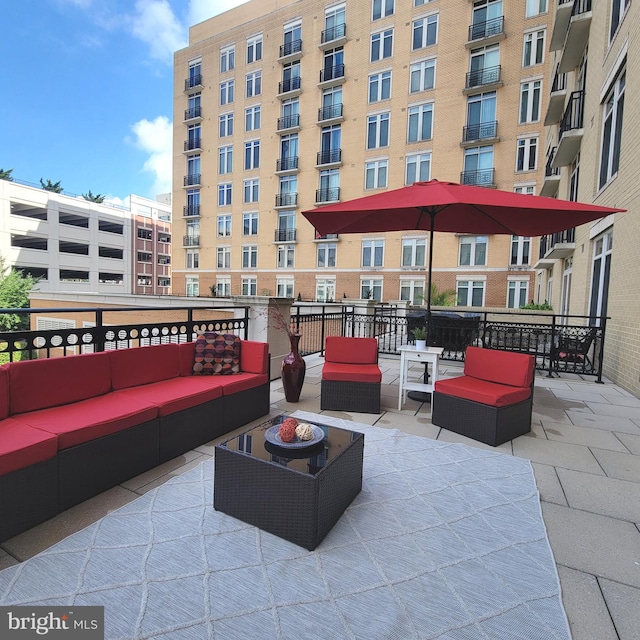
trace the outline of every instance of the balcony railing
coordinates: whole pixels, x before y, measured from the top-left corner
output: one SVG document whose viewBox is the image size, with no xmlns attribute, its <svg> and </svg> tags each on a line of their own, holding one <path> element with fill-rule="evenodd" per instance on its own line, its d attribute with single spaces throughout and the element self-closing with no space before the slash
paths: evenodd
<svg viewBox="0 0 640 640">
<path fill-rule="evenodd" d="M 200 247 L 200 235 L 184 235 L 183 238 L 183 247 Z"/>
<path fill-rule="evenodd" d="M 200 205 L 188 205 L 183 207 L 183 216 L 185 217 L 196 216 L 200 216 Z"/>
<path fill-rule="evenodd" d="M 338 103 L 340 104 L 331 105 L 323 107 L 318 110 L 318 121 L 323 121 L 343 117 L 343 103 Z"/>
<path fill-rule="evenodd" d="M 338 234 L 326 234 L 322 235 L 316 231 L 315 234 L 315 240 L 334 240 L 338 239 Z"/>
<path fill-rule="evenodd" d="M 465 185 L 486 186 L 494 186 L 494 178 L 495 168 L 488 168 L 490 169 L 485 169 L 461 172 L 460 182 Z"/>
<path fill-rule="evenodd" d="M 556 153 L 557 147 L 554 146 L 551 150 L 548 157 L 545 169 L 545 177 L 558 176 L 560 173 L 560 167 L 553 167 L 553 161 Z"/>
<path fill-rule="evenodd" d="M 285 43 L 280 46 L 279 53 L 280 58 L 288 56 L 302 51 L 302 39 L 298 39 L 293 41 Z"/>
<path fill-rule="evenodd" d="M 566 73 L 561 73 L 559 70 L 559 65 L 556 65 L 556 68 L 552 85 L 551 92 L 552 93 L 566 90 Z"/>
<path fill-rule="evenodd" d="M 325 68 L 320 71 L 320 83 L 340 78 L 344 78 L 345 73 L 344 64 L 343 63 L 330 67 Z"/>
<path fill-rule="evenodd" d="M 472 24 L 469 28 L 469 41 L 477 40 L 503 34 L 504 32 L 504 16 L 500 16 L 483 22 Z"/>
<path fill-rule="evenodd" d="M 196 106 L 198 107 L 193 107 L 185 110 L 184 120 L 188 120 L 202 117 L 202 115 L 201 106 Z"/>
<path fill-rule="evenodd" d="M 277 123 L 277 130 L 279 131 L 287 129 L 299 127 L 300 125 L 300 114 L 292 114 L 284 117 L 278 118 Z"/>
<path fill-rule="evenodd" d="M 195 173 L 193 174 L 189 174 L 185 176 L 184 177 L 184 186 L 199 185 L 201 182 L 201 174 L 199 173 Z"/>
<path fill-rule="evenodd" d="M 571 228 L 566 230 L 559 232 L 543 236 L 540 238 L 539 251 L 539 256 L 542 260 L 557 244 L 571 244 L 575 243 L 575 228 Z"/>
<path fill-rule="evenodd" d="M 201 149 L 201 137 L 189 139 L 184 142 L 184 151 L 188 151 L 192 150 Z"/>
<path fill-rule="evenodd" d="M 297 192 L 276 194 L 275 201 L 275 207 L 292 206 L 297 206 L 298 195 Z"/>
<path fill-rule="evenodd" d="M 571 92 L 567 107 L 565 110 L 562 120 L 559 133 L 560 138 L 567 131 L 583 128 L 584 106 L 584 90 Z"/>
<path fill-rule="evenodd" d="M 488 139 L 492 139 L 497 137 L 497 128 L 498 122 L 496 121 L 491 122 L 479 123 L 465 126 L 463 129 L 463 142 L 467 142 Z"/>
<path fill-rule="evenodd" d="M 185 91 L 189 90 L 202 85 L 203 80 L 201 74 L 195 74 L 185 80 Z"/>
<path fill-rule="evenodd" d="M 592 7 L 592 0 L 574 0 L 573 8 L 571 15 L 572 17 L 591 11 Z"/>
<path fill-rule="evenodd" d="M 501 72 L 501 65 L 472 71 L 466 74 L 466 83 L 465 87 L 468 89 L 476 87 L 494 84 L 500 82 Z"/>
<path fill-rule="evenodd" d="M 275 242 L 295 242 L 297 234 L 296 232 L 297 230 L 293 228 L 287 228 L 283 229 L 275 229 Z"/>
<path fill-rule="evenodd" d="M 316 164 L 321 165 L 332 164 L 341 162 L 341 149 L 331 149 L 329 150 L 321 151 L 317 153 L 317 160 Z"/>
<path fill-rule="evenodd" d="M 279 92 L 280 94 L 298 90 L 301 88 L 301 78 L 298 76 L 296 76 L 291 78 L 284 80 L 279 83 Z"/>
<path fill-rule="evenodd" d="M 319 189 L 316 192 L 316 202 L 332 202 L 339 201 L 340 197 L 340 188 L 338 187 L 331 188 Z"/>
<path fill-rule="evenodd" d="M 291 156 L 278 159 L 276 165 L 276 171 L 287 171 L 294 170 L 298 169 L 299 156 Z"/>
<path fill-rule="evenodd" d="M 321 32 L 321 43 L 325 43 L 340 39 L 346 37 L 346 24 L 342 23 L 334 26 Z"/>
</svg>

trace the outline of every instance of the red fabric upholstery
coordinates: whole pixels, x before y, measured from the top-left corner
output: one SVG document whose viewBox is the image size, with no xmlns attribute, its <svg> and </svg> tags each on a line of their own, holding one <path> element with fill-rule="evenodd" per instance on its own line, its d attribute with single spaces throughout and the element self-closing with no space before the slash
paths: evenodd
<svg viewBox="0 0 640 640">
<path fill-rule="evenodd" d="M 161 417 L 222 397 L 223 393 L 222 388 L 218 383 L 219 377 L 215 376 L 190 376 L 188 377 L 179 377 L 150 384 L 121 390 L 117 393 L 124 395 L 134 394 L 136 398 L 141 398 L 157 406 Z"/>
<path fill-rule="evenodd" d="M 0 419 L 6 419 L 9 415 L 9 388 L 8 365 L 0 366 Z"/>
<path fill-rule="evenodd" d="M 108 353 L 110 361 L 112 388 L 116 390 L 156 382 L 167 379 L 178 377 L 180 372 L 179 351 L 177 343 L 116 350 Z"/>
<path fill-rule="evenodd" d="M 9 418 L 0 422 L 0 475 L 4 475 L 25 467 L 53 458 L 56 454 L 58 449 L 57 436 L 31 427 L 17 419 Z"/>
<path fill-rule="evenodd" d="M 108 353 L 93 353 L 38 360 L 14 362 L 8 365 L 9 377 L 10 411 L 12 415 L 69 404 L 108 393 L 111 389 L 109 362 Z"/>
<path fill-rule="evenodd" d="M 322 380 L 363 382 L 372 383 L 380 383 L 382 378 L 381 372 L 377 364 L 338 364 L 331 362 L 325 362 L 322 369 Z"/>
<path fill-rule="evenodd" d="M 347 337 L 331 336 L 326 338 L 325 345 L 325 362 L 345 364 L 375 364 L 378 360 L 378 344 L 376 338 L 357 338 Z"/>
<path fill-rule="evenodd" d="M 535 359 L 531 355 L 474 347 L 468 347 L 465 354 L 464 374 L 478 379 L 518 387 L 529 387 L 533 381 L 535 366 Z"/>
<path fill-rule="evenodd" d="M 178 345 L 179 349 L 179 360 L 180 376 L 192 376 L 195 351 L 195 342 L 186 342 Z"/>
<path fill-rule="evenodd" d="M 268 359 L 268 343 L 255 341 L 243 340 L 241 348 L 241 372 L 260 374 L 264 374 L 268 373 L 269 362 Z"/>
<path fill-rule="evenodd" d="M 437 392 L 461 398 L 496 407 L 503 407 L 521 402 L 529 398 L 531 394 L 531 387 L 515 387 L 478 379 L 467 375 L 454 378 L 435 381 L 435 388 Z"/>
<path fill-rule="evenodd" d="M 58 436 L 58 449 L 64 449 L 105 436 L 154 419 L 158 416 L 158 407 L 146 400 L 133 394 L 123 394 L 119 392 L 114 392 L 107 395 L 88 399 L 61 407 L 57 407 L 31 412 L 22 416 L 21 420 L 29 425 Z"/>
<path fill-rule="evenodd" d="M 241 373 L 233 376 L 223 376 L 219 377 L 221 387 L 224 396 L 228 396 L 238 392 L 257 387 L 268 383 L 268 377 L 266 373 L 264 374 Z"/>
</svg>

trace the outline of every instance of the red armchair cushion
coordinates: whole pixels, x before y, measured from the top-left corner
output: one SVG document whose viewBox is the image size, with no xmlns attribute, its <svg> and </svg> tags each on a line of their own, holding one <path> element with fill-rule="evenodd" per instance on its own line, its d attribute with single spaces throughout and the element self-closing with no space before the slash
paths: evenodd
<svg viewBox="0 0 640 640">
<path fill-rule="evenodd" d="M 465 354 L 465 360 L 464 371 L 465 375 L 486 381 L 508 385 L 515 387 L 529 387 L 533 381 L 535 366 L 535 359 L 531 355 L 474 347 L 468 347 Z"/>
<path fill-rule="evenodd" d="M 8 365 L 9 377 L 10 414 L 18 414 L 73 403 L 108 393 L 111 389 L 109 353 L 96 353 L 37 360 L 15 362 Z"/>
<path fill-rule="evenodd" d="M 0 422 L 0 475 L 4 475 L 25 467 L 53 458 L 56 454 L 58 449 L 57 437 L 52 434 L 33 428 L 14 418 L 9 418 Z"/>
<path fill-rule="evenodd" d="M 377 364 L 338 364 L 331 362 L 325 362 L 322 369 L 321 380 L 362 382 L 373 383 L 380 383 L 382 378 L 381 372 Z"/>
<path fill-rule="evenodd" d="M 530 387 L 515 387 L 478 379 L 467 375 L 454 378 L 435 381 L 435 390 L 440 393 L 461 398 L 496 407 L 501 407 L 513 405 L 528 399 L 532 393 Z"/>
<path fill-rule="evenodd" d="M 108 353 L 110 361 L 112 386 L 115 390 L 156 382 L 177 377 L 180 371 L 179 364 L 179 355 L 178 344 L 167 344 L 116 350 Z"/>
<path fill-rule="evenodd" d="M 195 340 L 193 375 L 232 375 L 240 372 L 240 355 L 241 339 L 233 334 L 220 334 L 209 332 L 204 332 Z"/>
<path fill-rule="evenodd" d="M 0 366 L 0 419 L 6 419 L 9 415 L 9 388 L 8 365 Z"/>
<path fill-rule="evenodd" d="M 268 343 L 246 340 L 241 343 L 240 362 L 240 371 L 243 372 L 259 374 L 267 374 L 269 370 L 268 347 Z"/>
<path fill-rule="evenodd" d="M 325 362 L 329 362 L 343 364 L 375 364 L 378 360 L 378 344 L 376 338 L 357 338 L 347 337 L 331 336 L 326 338 L 325 345 Z"/>
</svg>

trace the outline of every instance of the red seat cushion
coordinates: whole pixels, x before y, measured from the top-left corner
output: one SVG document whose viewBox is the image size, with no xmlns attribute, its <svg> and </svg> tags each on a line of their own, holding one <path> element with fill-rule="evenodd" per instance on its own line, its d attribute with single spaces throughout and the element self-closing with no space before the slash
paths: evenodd
<svg viewBox="0 0 640 640">
<path fill-rule="evenodd" d="M 435 381 L 435 388 L 437 392 L 461 398 L 496 407 L 502 407 L 512 405 L 524 401 L 530 397 L 531 391 L 529 387 L 515 387 L 482 380 L 467 375 L 454 378 Z"/>
<path fill-rule="evenodd" d="M 224 396 L 228 396 L 233 394 L 239 392 L 254 388 L 268 383 L 268 378 L 267 374 L 240 373 L 232 376 L 224 376 L 220 377 L 220 384 Z"/>
<path fill-rule="evenodd" d="M 116 390 L 156 382 L 167 379 L 178 377 L 180 373 L 178 344 L 166 344 L 115 350 L 108 353 L 110 361 L 112 389 Z"/>
<path fill-rule="evenodd" d="M 535 368 L 535 360 L 532 355 L 474 347 L 467 347 L 465 354 L 464 374 L 478 379 L 518 387 L 528 387 L 532 384 Z"/>
<path fill-rule="evenodd" d="M 378 360 L 378 344 L 375 338 L 342 337 L 338 336 L 328 336 L 325 342 L 325 362 L 345 364 L 375 364 Z"/>
<path fill-rule="evenodd" d="M 25 467 L 47 460 L 56 456 L 58 445 L 56 435 L 31 427 L 18 419 L 8 418 L 0 422 L 0 475 L 4 475 Z"/>
<path fill-rule="evenodd" d="M 59 407 L 55 407 L 23 414 L 20 419 L 31 426 L 58 436 L 58 448 L 61 450 L 112 434 L 157 418 L 158 414 L 158 407 L 147 400 L 132 393 L 123 395 L 120 391 Z"/>
<path fill-rule="evenodd" d="M 377 364 L 339 364 L 331 362 L 326 362 L 323 366 L 321 376 L 323 380 L 338 381 L 346 381 L 376 383 L 380 383 L 382 378 L 381 372 Z"/>
</svg>

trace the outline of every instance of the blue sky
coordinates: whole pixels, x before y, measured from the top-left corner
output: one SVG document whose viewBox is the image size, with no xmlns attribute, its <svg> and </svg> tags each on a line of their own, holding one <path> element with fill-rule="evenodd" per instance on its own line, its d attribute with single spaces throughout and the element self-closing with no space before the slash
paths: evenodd
<svg viewBox="0 0 640 640">
<path fill-rule="evenodd" d="M 171 190 L 171 142 L 173 79 L 173 52 L 187 45 L 189 26 L 241 4 L 245 0 L 3 0 L 0 10 L 0 79 L 2 90 L 0 101 L 0 169 L 13 169 L 14 179 L 39 184 L 40 178 L 60 181 L 65 191 L 80 194 L 90 191 L 121 201 L 131 193 L 150 198 Z"/>
</svg>

